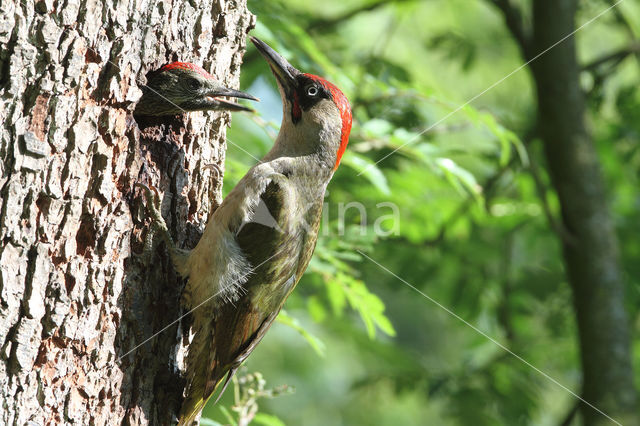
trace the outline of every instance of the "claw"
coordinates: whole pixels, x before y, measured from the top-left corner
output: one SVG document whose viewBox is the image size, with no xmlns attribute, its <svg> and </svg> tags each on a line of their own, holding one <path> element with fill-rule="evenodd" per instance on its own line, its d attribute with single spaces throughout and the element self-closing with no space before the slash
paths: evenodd
<svg viewBox="0 0 640 426">
<path fill-rule="evenodd" d="M 211 177 L 210 177 L 212 185 L 209 188 L 209 196 L 212 203 L 210 215 L 219 207 L 222 200 L 218 198 L 215 193 L 215 188 L 222 183 L 222 178 L 223 174 L 219 166 L 214 163 L 210 163 L 202 166 L 202 170 L 211 170 Z"/>
<path fill-rule="evenodd" d="M 210 170 L 213 172 L 215 172 L 215 180 L 218 182 L 222 174 L 220 169 L 219 166 L 213 163 L 210 164 L 207 164 L 202 167 L 203 170 Z"/>
<path fill-rule="evenodd" d="M 160 209 L 160 204 L 158 194 L 155 188 L 150 189 L 148 186 L 141 183 L 135 183 L 135 186 L 143 190 L 147 205 L 147 208 L 153 221 L 152 228 L 149 233 L 145 244 L 144 253 L 153 251 L 153 238 L 158 230 L 167 247 L 171 258 L 176 269 L 180 274 L 184 274 L 186 260 L 188 255 L 188 251 L 177 248 L 171 236 L 165 221 L 162 216 Z"/>
<path fill-rule="evenodd" d="M 147 207 L 150 213 L 153 220 L 162 224 L 166 230 L 166 225 L 159 210 L 160 206 L 157 190 L 152 186 L 153 190 L 146 185 L 138 182 L 134 186 L 141 188 L 144 192 L 145 198 L 147 203 Z"/>
</svg>

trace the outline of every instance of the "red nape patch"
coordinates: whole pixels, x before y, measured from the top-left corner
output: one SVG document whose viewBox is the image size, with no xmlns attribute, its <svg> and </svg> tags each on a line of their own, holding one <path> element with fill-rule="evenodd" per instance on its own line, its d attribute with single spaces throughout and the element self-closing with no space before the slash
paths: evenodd
<svg viewBox="0 0 640 426">
<path fill-rule="evenodd" d="M 167 71 L 175 69 L 189 70 L 194 71 L 208 79 L 213 79 L 214 77 L 209 73 L 201 67 L 197 65 L 192 63 L 182 62 L 172 62 L 174 63 L 167 64 L 161 67 L 160 71 Z"/>
<path fill-rule="evenodd" d="M 331 93 L 333 100 L 340 112 L 342 120 L 341 141 L 337 154 L 337 159 L 334 168 L 334 172 L 338 167 L 341 159 L 346 149 L 352 125 L 352 114 L 350 105 L 348 100 L 339 88 L 330 82 L 320 77 L 310 74 L 306 74 L 304 75 L 320 83 Z"/>
</svg>

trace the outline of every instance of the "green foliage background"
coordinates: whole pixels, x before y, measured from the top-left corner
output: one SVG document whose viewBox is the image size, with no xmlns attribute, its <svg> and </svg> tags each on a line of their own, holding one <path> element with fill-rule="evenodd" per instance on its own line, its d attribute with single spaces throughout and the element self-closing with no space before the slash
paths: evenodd
<svg viewBox="0 0 640 426">
<path fill-rule="evenodd" d="M 564 385 L 579 393 L 580 365 L 571 295 L 563 270 L 560 243 L 548 216 L 559 217 L 557 202 L 542 164 L 541 146 L 531 132 L 535 122 L 535 95 L 528 69 L 524 68 L 466 106 L 458 108 L 521 65 L 521 57 L 499 14 L 484 0 L 313 2 L 298 0 L 249 0 L 249 8 L 259 18 L 254 32 L 302 70 L 327 77 L 344 91 L 353 104 L 354 122 L 349 148 L 329 188 L 322 235 L 310 267 L 286 305 L 286 312 L 247 361 L 248 371 L 261 371 L 269 386 L 290 385 L 296 391 L 261 401 L 255 424 L 322 425 L 440 425 L 559 425 L 576 404 L 576 398 L 462 322 L 467 321 Z M 589 95 L 589 119 L 603 165 L 623 257 L 632 330 L 637 335 L 640 273 L 640 206 L 639 175 L 640 89 L 638 84 L 640 57 L 631 55 L 610 71 L 583 72 L 583 88 Z M 269 150 L 280 121 L 281 102 L 267 66 L 250 45 L 246 54 L 241 87 L 262 99 L 256 116 L 234 114 L 226 163 L 225 192 L 229 191 L 255 161 Z M 587 63 L 627 44 L 630 32 L 640 35 L 640 5 L 627 1 L 618 9 L 628 22 L 626 27 L 611 13 L 577 34 L 581 62 Z M 217 407 L 209 406 L 203 416 L 224 424 L 233 421 L 233 392 L 227 392 Z M 596 15 L 610 3 L 594 0 L 581 2 L 578 25 Z M 399 221 L 381 220 L 385 236 L 376 235 L 373 224 L 391 211 L 378 203 L 393 203 L 398 207 Z M 338 221 L 341 207 L 354 200 L 366 207 L 366 227 L 357 208 L 347 209 L 344 222 Z M 366 258 L 360 251 L 428 295 L 429 300 Z M 373 167 L 375 162 L 402 146 L 396 153 Z M 637 349 L 634 370 L 640 371 Z"/>
</svg>

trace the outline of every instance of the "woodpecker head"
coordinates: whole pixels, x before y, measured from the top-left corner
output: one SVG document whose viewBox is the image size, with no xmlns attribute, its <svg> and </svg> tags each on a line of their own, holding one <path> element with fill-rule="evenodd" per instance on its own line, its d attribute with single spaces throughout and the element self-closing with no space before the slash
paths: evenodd
<svg viewBox="0 0 640 426">
<path fill-rule="evenodd" d="M 251 40 L 268 63 L 277 81 L 283 104 L 283 119 L 279 136 L 274 148 L 284 155 L 295 156 L 311 154 L 317 154 L 322 164 L 332 171 L 336 170 L 347 145 L 352 123 L 352 115 L 350 105 L 346 97 L 335 85 L 320 77 L 301 72 L 261 40 L 251 36 Z"/>
<path fill-rule="evenodd" d="M 220 99 L 223 96 L 256 100 L 258 99 L 246 93 L 225 87 L 219 84 L 212 75 L 199 66 L 191 63 L 175 62 L 163 66 L 149 75 L 147 85 L 143 89 L 143 94 L 136 107 L 135 114 L 159 116 L 180 114 L 184 112 L 214 110 L 251 111 L 251 109 L 238 104 Z"/>
</svg>

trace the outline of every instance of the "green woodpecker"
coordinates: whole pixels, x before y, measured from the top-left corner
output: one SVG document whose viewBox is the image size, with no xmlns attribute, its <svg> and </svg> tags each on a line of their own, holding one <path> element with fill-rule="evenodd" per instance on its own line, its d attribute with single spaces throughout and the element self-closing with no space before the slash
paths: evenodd
<svg viewBox="0 0 640 426">
<path fill-rule="evenodd" d="M 300 72 L 266 44 L 255 37 L 250 38 L 268 63 L 276 79 L 283 102 L 283 117 L 279 134 L 271 151 L 243 177 L 211 217 L 197 246 L 188 253 L 174 248 L 161 215 L 154 206 L 151 192 L 147 191 L 151 213 L 167 244 L 178 271 L 188 279 L 183 296 L 193 315 L 192 337 L 187 353 L 185 398 L 180 414 L 179 425 L 189 425 L 197 418 L 206 402 L 226 376 L 220 395 L 237 369 L 259 343 L 275 319 L 287 298 L 305 271 L 315 248 L 326 188 L 334 173 L 347 146 L 352 120 L 350 105 L 344 94 L 333 84 L 317 76 Z"/>
<path fill-rule="evenodd" d="M 214 110 L 251 111 L 251 109 L 238 104 L 220 99 L 221 96 L 259 100 L 246 93 L 225 87 L 219 84 L 212 75 L 199 66 L 191 63 L 179 62 L 174 62 L 163 66 L 148 75 L 147 84 L 142 87 L 143 95 L 137 103 L 134 114 L 146 116 L 163 116 L 180 114 L 184 112 Z"/>
</svg>

